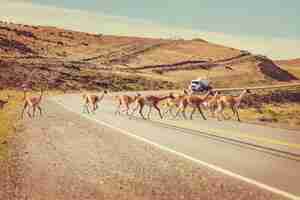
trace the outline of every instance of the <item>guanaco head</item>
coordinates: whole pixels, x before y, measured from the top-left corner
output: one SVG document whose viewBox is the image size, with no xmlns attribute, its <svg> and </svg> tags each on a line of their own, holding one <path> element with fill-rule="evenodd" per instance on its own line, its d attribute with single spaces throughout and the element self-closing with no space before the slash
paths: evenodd
<svg viewBox="0 0 300 200">
<path fill-rule="evenodd" d="M 169 98 L 174 99 L 175 99 L 175 97 L 173 93 L 174 92 L 170 92 L 169 94 Z"/>
<path fill-rule="evenodd" d="M 134 97 L 134 99 L 137 99 L 142 96 L 141 95 L 140 93 L 136 93 Z"/>
<path fill-rule="evenodd" d="M 185 89 L 184 88 L 183 92 L 185 95 L 189 95 L 189 92 Z"/>
</svg>

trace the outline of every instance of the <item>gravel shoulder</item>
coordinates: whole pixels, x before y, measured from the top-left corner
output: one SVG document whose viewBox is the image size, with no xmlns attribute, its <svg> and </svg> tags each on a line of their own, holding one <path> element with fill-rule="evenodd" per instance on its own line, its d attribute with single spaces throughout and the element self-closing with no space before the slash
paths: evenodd
<svg viewBox="0 0 300 200">
<path fill-rule="evenodd" d="M 11 147 L 9 165 L 3 164 L 0 168 L 1 173 L 4 178 L 0 180 L 0 199 L 9 199 L 18 200 L 25 199 L 60 200 L 70 199 L 74 200 L 89 199 L 191 199 L 250 199 L 283 199 L 283 198 L 257 188 L 256 187 L 224 175 L 169 153 L 160 150 L 148 144 L 142 143 L 105 127 L 100 126 L 79 116 L 69 112 L 47 100 L 44 104 L 46 113 L 43 117 L 33 120 L 26 119 L 22 123 L 17 134 L 10 142 Z"/>
</svg>

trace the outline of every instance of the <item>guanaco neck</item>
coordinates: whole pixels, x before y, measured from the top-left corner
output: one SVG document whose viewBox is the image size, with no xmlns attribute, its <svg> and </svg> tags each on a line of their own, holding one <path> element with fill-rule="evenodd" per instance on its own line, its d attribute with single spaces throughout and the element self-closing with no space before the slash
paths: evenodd
<svg viewBox="0 0 300 200">
<path fill-rule="evenodd" d="M 208 96 L 210 95 L 210 91 L 208 92 L 207 92 L 203 98 L 203 100 L 207 100 Z"/>
<path fill-rule="evenodd" d="M 219 94 L 220 93 L 216 92 L 213 97 L 212 100 L 212 101 L 216 101 L 217 97 L 218 99 Z"/>
<path fill-rule="evenodd" d="M 42 89 L 39 97 L 39 102 L 41 102 L 43 95 L 44 91 Z"/>
<path fill-rule="evenodd" d="M 237 97 L 237 101 L 236 103 L 238 106 L 241 102 L 246 93 L 246 90 L 245 90 Z"/>
<path fill-rule="evenodd" d="M 133 97 L 129 97 L 129 99 L 130 103 L 135 102 L 139 97 L 140 96 L 135 96 Z"/>
<path fill-rule="evenodd" d="M 26 91 L 24 89 L 24 93 L 23 100 L 26 100 Z"/>
<path fill-rule="evenodd" d="M 103 92 L 100 97 L 99 100 L 100 101 L 102 101 L 105 95 L 105 93 Z"/>
</svg>

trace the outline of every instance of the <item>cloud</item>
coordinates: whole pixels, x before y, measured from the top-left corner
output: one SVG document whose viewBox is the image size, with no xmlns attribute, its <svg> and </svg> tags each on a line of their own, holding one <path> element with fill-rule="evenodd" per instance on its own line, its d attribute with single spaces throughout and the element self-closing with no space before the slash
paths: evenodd
<svg viewBox="0 0 300 200">
<path fill-rule="evenodd" d="M 65 8 L 59 8 L 52 6 L 44 6 L 31 3 L 25 0 L 6 0 L 8 1 L 0 6 L 0 20 L 2 20 L 25 24 L 58 26 L 63 28 L 87 32 L 108 34 L 150 37 L 164 38 L 177 37 L 188 39 L 195 38 L 202 38 L 212 42 L 250 51 L 250 52 L 269 56 L 278 59 L 283 59 L 296 57 L 300 57 L 300 41 L 291 39 L 268 37 L 269 38 L 225 34 L 205 31 L 188 29 L 177 27 L 170 27 L 147 21 L 132 19 L 126 17 L 105 15 L 105 14 Z"/>
</svg>

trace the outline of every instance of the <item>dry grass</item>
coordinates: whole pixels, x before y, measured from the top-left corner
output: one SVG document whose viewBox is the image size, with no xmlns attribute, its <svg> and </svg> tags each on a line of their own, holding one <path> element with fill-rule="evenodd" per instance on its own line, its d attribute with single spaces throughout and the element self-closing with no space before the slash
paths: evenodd
<svg viewBox="0 0 300 200">
<path fill-rule="evenodd" d="M 260 124 L 281 128 L 285 128 L 297 130 L 300 130 L 300 103 L 284 103 L 282 104 L 266 104 L 262 106 L 262 107 L 258 109 L 252 108 L 244 109 L 240 109 L 240 117 L 242 121 L 258 123 Z M 228 110 L 226 110 L 226 114 L 232 117 L 232 113 Z"/>
<path fill-rule="evenodd" d="M 8 135 L 13 133 L 15 130 L 15 125 L 17 121 L 18 110 L 19 110 L 22 104 L 23 97 L 23 93 L 11 90 L 5 90 L 0 92 L 0 99 L 6 99 L 7 95 L 8 94 L 12 96 L 12 97 L 9 102 L 4 108 L 3 110 L 0 110 L 0 160 L 6 157 L 7 153 L 7 144 L 6 139 Z"/>
<path fill-rule="evenodd" d="M 0 99 L 6 99 L 7 95 L 8 94 L 12 96 L 8 104 L 7 103 L 3 110 L 0 110 L 0 160 L 5 158 L 7 154 L 7 144 L 6 140 L 8 136 L 14 133 L 16 124 L 19 119 L 20 119 L 20 111 L 22 107 L 24 94 L 20 91 L 10 90 L 4 90 L 0 91 Z M 48 91 L 47 90 L 46 95 L 58 95 L 63 93 L 59 91 Z M 39 94 L 39 92 L 32 92 L 28 94 L 28 96 L 35 95 Z"/>
<path fill-rule="evenodd" d="M 188 70 L 180 70 L 164 72 L 163 74 L 157 74 L 153 73 L 153 77 L 159 78 L 164 77 L 168 78 L 169 80 L 173 80 L 173 82 L 181 83 L 187 86 L 191 80 L 199 78 L 199 77 L 204 78 L 208 78 L 211 82 L 213 87 L 219 88 L 230 87 L 242 87 L 263 85 L 268 84 L 266 85 L 272 84 L 272 80 L 267 78 L 261 73 L 257 71 L 256 67 L 256 63 L 250 62 L 231 66 L 232 70 L 227 69 L 223 67 L 216 67 L 209 70 L 202 69 Z"/>
</svg>

